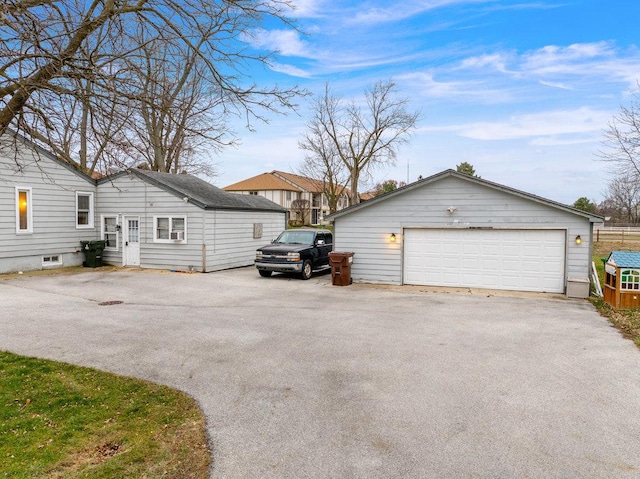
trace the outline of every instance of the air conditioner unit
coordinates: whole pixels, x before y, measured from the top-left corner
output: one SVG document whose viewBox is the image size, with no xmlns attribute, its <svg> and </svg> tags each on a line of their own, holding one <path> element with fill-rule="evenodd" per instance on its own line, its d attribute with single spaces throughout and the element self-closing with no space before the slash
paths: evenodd
<svg viewBox="0 0 640 479">
<path fill-rule="evenodd" d="M 171 240 L 182 241 L 184 240 L 184 231 L 172 231 L 170 235 Z"/>
</svg>

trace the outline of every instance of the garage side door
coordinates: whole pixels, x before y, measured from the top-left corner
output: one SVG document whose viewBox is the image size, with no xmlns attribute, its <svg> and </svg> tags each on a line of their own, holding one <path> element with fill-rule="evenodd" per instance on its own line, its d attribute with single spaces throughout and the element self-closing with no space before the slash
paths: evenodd
<svg viewBox="0 0 640 479">
<path fill-rule="evenodd" d="M 565 275 L 565 232 L 560 230 L 494 230 L 456 229 L 406 229 L 404 236 L 404 284 L 456 287 L 470 287 L 494 289 L 564 293 Z"/>
</svg>

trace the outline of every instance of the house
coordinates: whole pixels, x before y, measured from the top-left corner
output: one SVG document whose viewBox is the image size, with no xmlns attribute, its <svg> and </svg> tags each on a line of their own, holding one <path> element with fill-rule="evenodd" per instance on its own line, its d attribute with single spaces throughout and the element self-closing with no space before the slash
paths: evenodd
<svg viewBox="0 0 640 479">
<path fill-rule="evenodd" d="M 616 308 L 623 309 L 636 309 L 640 308 L 640 252 L 612 251 L 605 261 L 605 284 L 603 289 L 604 299 L 607 303 Z"/>
<path fill-rule="evenodd" d="M 286 210 L 267 199 L 257 196 L 244 196 L 226 192 L 196 177 L 132 169 L 98 180 L 97 187 L 98 194 L 97 215 L 99 222 L 100 237 L 106 241 L 103 260 L 116 265 L 207 272 L 253 264 L 255 250 L 277 235 L 285 228 Z"/>
<path fill-rule="evenodd" d="M 80 241 L 96 239 L 98 234 L 94 221 L 95 217 L 96 186 L 93 180 L 67 163 L 61 161 L 44 149 L 16 134 L 10 133 L 3 136 L 0 143 L 0 273 L 34 270 L 53 267 L 81 265 L 84 259 L 80 249 Z"/>
<path fill-rule="evenodd" d="M 174 175 L 131 169 L 101 179 L 93 179 L 18 135 L 6 135 L 0 147 L 0 273 L 34 270 L 52 267 L 81 265 L 84 258 L 79 242 L 103 239 L 107 243 L 101 260 L 117 265 L 205 272 L 253 264 L 256 249 L 280 233 L 286 227 L 286 210 L 265 198 L 229 193 L 191 175 Z"/>
<path fill-rule="evenodd" d="M 274 170 L 274 171 L 258 175 L 223 188 L 226 191 L 247 195 L 262 196 L 288 209 L 290 221 L 294 222 L 315 224 L 321 224 L 325 216 L 329 215 L 329 204 L 322 180 L 315 179 L 290 173 Z M 338 200 L 337 208 L 340 210 L 348 205 L 348 190 L 344 189 Z M 306 208 L 301 208 L 299 204 L 293 203 L 297 200 L 302 200 L 308 202 Z"/>
<path fill-rule="evenodd" d="M 589 293 L 589 274 L 591 261 L 593 224 L 602 222 L 602 218 L 562 204 L 475 177 L 448 170 L 330 215 L 327 219 L 333 221 L 335 231 L 334 250 L 353 252 L 352 277 L 354 281 L 403 285 L 420 285 L 563 293 L 571 297 L 586 297 Z"/>
</svg>

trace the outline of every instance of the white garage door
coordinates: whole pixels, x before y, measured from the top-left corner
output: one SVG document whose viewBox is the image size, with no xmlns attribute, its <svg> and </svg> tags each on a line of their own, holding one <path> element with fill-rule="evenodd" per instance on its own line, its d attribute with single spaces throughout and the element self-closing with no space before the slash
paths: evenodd
<svg viewBox="0 0 640 479">
<path fill-rule="evenodd" d="M 470 287 L 521 291 L 564 292 L 565 262 L 565 232 L 559 230 L 432 229 L 407 229 L 404 233 L 404 284 L 461 287 Z"/>
</svg>

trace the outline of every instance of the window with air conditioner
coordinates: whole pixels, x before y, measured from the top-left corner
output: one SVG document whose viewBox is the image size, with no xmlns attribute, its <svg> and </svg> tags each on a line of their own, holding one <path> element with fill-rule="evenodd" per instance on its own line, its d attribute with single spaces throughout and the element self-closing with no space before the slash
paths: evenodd
<svg viewBox="0 0 640 479">
<path fill-rule="evenodd" d="M 156 216 L 154 219 L 154 242 L 159 243 L 186 243 L 187 239 L 186 228 L 187 221 L 185 216 Z"/>
</svg>

